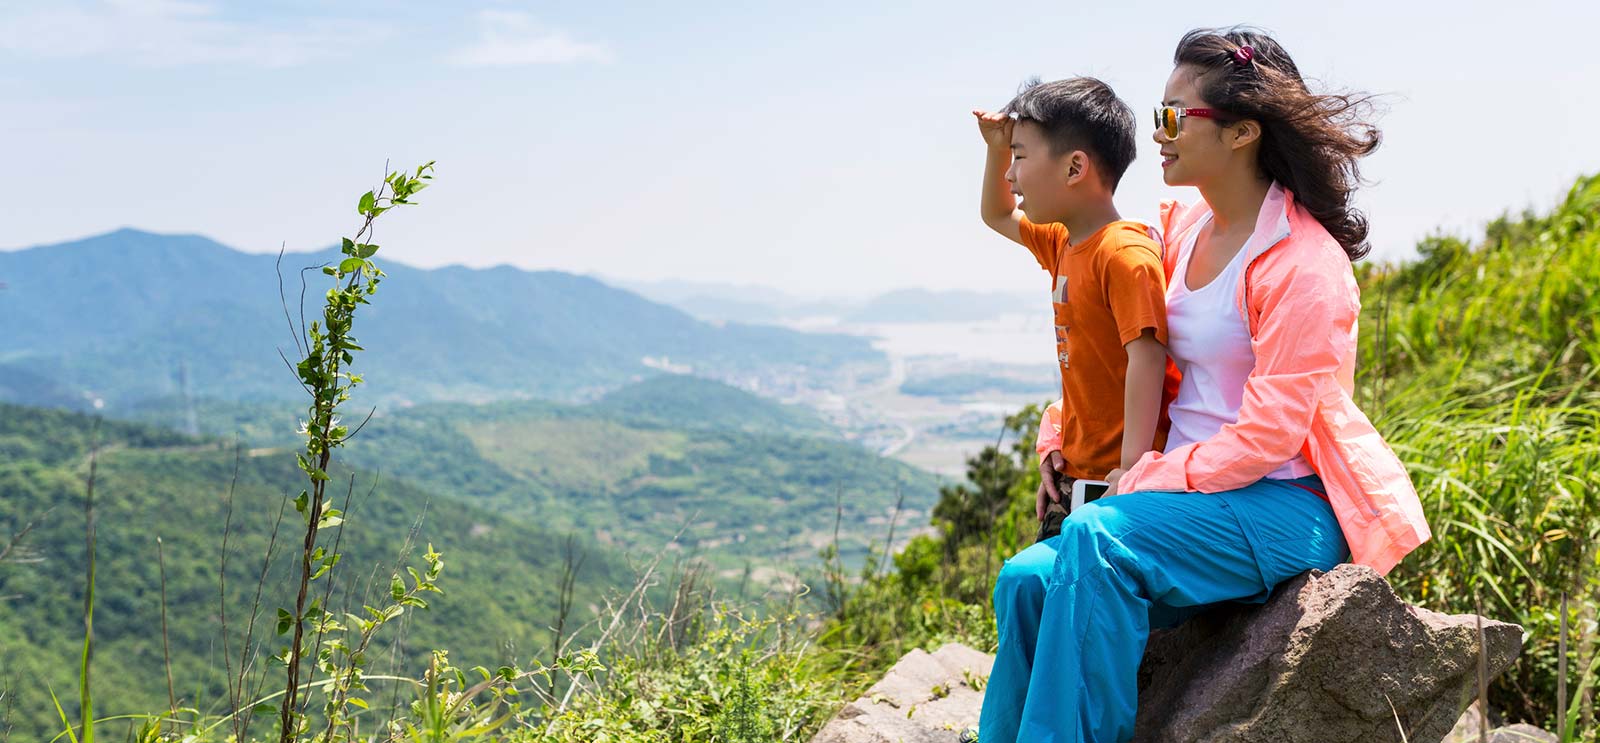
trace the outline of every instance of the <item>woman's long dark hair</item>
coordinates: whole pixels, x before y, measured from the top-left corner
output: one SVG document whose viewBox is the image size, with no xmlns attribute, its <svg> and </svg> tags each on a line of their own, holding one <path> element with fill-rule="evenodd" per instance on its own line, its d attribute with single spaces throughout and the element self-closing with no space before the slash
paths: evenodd
<svg viewBox="0 0 1600 743">
<path fill-rule="evenodd" d="M 1289 54 L 1272 37 L 1255 29 L 1236 27 L 1228 29 L 1201 29 L 1188 32 L 1179 43 L 1174 56 L 1175 65 L 1189 65 L 1200 71 L 1197 82 L 1203 102 L 1221 110 L 1227 122 L 1249 119 L 1258 121 L 1262 130 L 1258 163 L 1263 173 L 1293 192 L 1296 200 L 1333 236 L 1353 262 L 1369 253 L 1367 217 L 1352 205 L 1352 195 L 1361 182 L 1357 160 L 1376 150 L 1382 138 L 1378 129 L 1366 120 L 1372 108 L 1370 95 L 1316 94 L 1309 89 Z"/>
</svg>

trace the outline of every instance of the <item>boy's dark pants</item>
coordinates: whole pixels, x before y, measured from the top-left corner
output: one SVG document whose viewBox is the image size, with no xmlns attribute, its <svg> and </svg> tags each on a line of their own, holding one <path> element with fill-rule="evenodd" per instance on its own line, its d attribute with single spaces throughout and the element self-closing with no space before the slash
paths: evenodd
<svg viewBox="0 0 1600 743">
<path fill-rule="evenodd" d="M 1061 503 L 1051 502 L 1047 504 L 1045 516 L 1041 522 L 1036 537 L 1036 543 L 1057 535 L 1061 532 L 1061 526 L 1069 514 L 1069 508 L 1072 486 L 1077 479 L 1063 474 L 1056 478 L 1057 490 L 1062 499 Z"/>
</svg>

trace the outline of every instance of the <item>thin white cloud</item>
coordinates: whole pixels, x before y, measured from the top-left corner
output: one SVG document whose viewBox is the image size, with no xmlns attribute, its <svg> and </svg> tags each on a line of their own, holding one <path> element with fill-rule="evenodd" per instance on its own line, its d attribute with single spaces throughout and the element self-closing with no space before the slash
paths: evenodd
<svg viewBox="0 0 1600 743">
<path fill-rule="evenodd" d="M 609 47 L 603 44 L 576 40 L 565 31 L 542 26 L 529 14 L 514 11 L 484 10 L 477 14 L 479 36 L 475 42 L 448 55 L 447 61 L 455 65 L 467 67 L 494 67 L 612 61 L 615 57 Z"/>
<path fill-rule="evenodd" d="M 290 28 L 276 28 L 224 19 L 214 3 L 185 0 L 101 0 L 88 2 L 54 3 L 37 9 L 0 8 L 0 51 L 19 56 L 46 59 L 109 58 L 118 62 L 150 67 L 173 67 L 198 64 L 229 64 L 269 68 L 288 67 L 338 56 L 345 50 L 383 35 L 382 31 L 367 23 L 338 20 L 311 20 Z"/>
</svg>

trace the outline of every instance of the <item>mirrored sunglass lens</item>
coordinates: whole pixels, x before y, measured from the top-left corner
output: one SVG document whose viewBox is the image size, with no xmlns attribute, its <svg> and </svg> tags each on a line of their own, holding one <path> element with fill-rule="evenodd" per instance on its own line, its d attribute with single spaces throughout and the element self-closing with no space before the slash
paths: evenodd
<svg viewBox="0 0 1600 743">
<path fill-rule="evenodd" d="M 1161 109 L 1161 126 L 1166 134 L 1170 137 L 1176 137 L 1178 134 L 1178 118 L 1176 109 L 1169 107 Z"/>
</svg>

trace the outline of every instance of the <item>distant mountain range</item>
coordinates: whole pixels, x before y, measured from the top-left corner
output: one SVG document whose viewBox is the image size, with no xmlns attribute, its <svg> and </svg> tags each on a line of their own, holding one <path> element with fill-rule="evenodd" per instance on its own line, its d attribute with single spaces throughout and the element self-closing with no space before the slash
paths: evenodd
<svg viewBox="0 0 1600 743">
<path fill-rule="evenodd" d="M 126 229 L 87 239 L 0 253 L 0 400 L 78 408 L 135 406 L 142 400 L 183 394 L 232 400 L 283 398 L 300 392 L 275 348 L 294 356 L 288 313 L 298 325 L 302 269 L 321 265 L 336 255 L 331 250 L 282 256 L 282 290 L 291 311 L 284 312 L 275 255 L 241 253 L 202 236 L 158 234 Z M 886 363 L 865 339 L 735 323 L 714 324 L 590 278 L 554 271 L 526 271 L 510 267 L 419 269 L 384 259 L 381 250 L 376 259 L 388 275 L 374 304 L 359 314 L 354 336 L 369 349 L 358 367 L 392 398 L 415 401 L 442 400 L 477 401 L 526 397 L 584 400 L 657 372 L 653 367 L 710 371 L 725 378 L 788 374 L 824 374 L 845 365 Z M 306 317 L 316 320 L 327 279 L 315 270 L 305 272 Z"/>
</svg>

